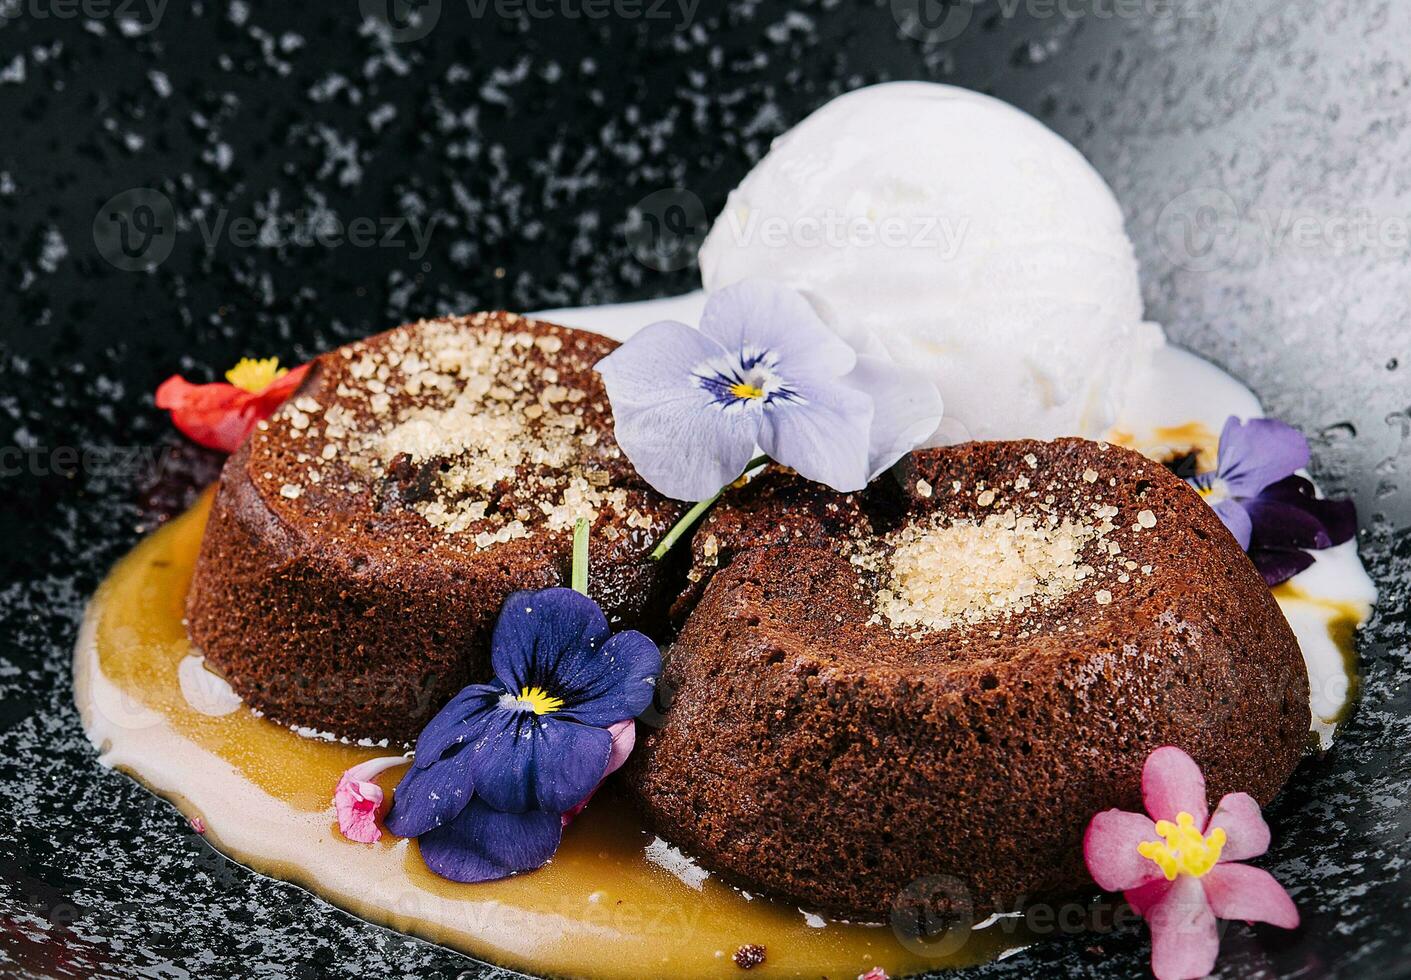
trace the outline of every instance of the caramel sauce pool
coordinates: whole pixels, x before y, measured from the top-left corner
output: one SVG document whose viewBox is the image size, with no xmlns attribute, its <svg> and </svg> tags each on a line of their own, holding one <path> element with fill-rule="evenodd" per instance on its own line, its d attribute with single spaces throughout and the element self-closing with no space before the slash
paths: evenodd
<svg viewBox="0 0 1411 980">
<path fill-rule="evenodd" d="M 498 882 L 470 886 L 438 878 L 423 867 L 413 842 L 386 835 L 376 845 L 353 844 L 338 833 L 330 799 L 339 776 L 348 766 L 389 751 L 305 738 L 231 703 L 217 708 L 182 687 L 177 666 L 193 653 L 182 622 L 183 606 L 209 506 L 209 494 L 197 506 L 144 540 L 113 570 L 90 604 L 74 661 L 76 696 L 86 729 L 108 765 L 123 770 L 204 823 L 207 838 L 224 853 L 259 872 L 295 883 L 365 919 L 525 972 L 590 977 L 745 977 L 730 958 L 743 943 L 764 945 L 767 959 L 747 975 L 852 978 L 877 965 L 893 976 L 985 961 L 1028 941 L 1019 930 L 998 927 L 973 931 L 962 944 L 899 939 L 890 926 L 864 926 L 806 918 L 797 908 L 742 894 L 704 873 L 676 875 L 646 856 L 653 839 L 626 804 L 605 792 L 566 830 L 561 850 L 545 869 Z M 379 780 L 389 794 L 403 771 L 396 768 Z"/>
</svg>

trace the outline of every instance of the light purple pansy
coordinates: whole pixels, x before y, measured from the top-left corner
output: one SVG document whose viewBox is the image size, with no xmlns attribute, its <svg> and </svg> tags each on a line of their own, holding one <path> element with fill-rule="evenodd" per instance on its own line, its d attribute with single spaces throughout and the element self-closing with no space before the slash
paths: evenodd
<svg viewBox="0 0 1411 980">
<path fill-rule="evenodd" d="M 462 882 L 486 881 L 539 867 L 556 852 L 563 827 L 632 748 L 630 721 L 651 703 L 662 659 L 656 645 L 640 632 L 613 632 L 597 603 L 570 588 L 514 593 L 505 603 L 491 639 L 492 683 L 467 686 L 436 715 L 418 737 L 414 762 L 399 784 L 384 826 L 398 836 L 418 838 L 423 861 L 437 874 Z"/>
<path fill-rule="evenodd" d="M 1348 500 L 1319 499 L 1311 483 L 1295 473 L 1308 464 L 1310 457 L 1307 441 L 1299 431 L 1276 419 L 1262 418 L 1242 421 L 1232 416 L 1226 421 L 1219 438 L 1217 470 L 1192 477 L 1189 481 L 1215 510 L 1271 587 L 1308 567 L 1314 560 L 1304 549 L 1324 549 L 1349 540 L 1356 531 L 1355 506 Z"/>
<path fill-rule="evenodd" d="M 665 496 L 692 501 L 707 500 L 742 474 L 757 445 L 770 457 L 810 479 L 844 492 L 856 491 L 934 433 L 942 416 L 942 399 L 932 382 L 877 355 L 861 355 L 827 327 L 804 296 L 792 289 L 760 280 L 745 280 L 717 291 L 708 298 L 698 331 L 674 320 L 650 324 L 598 364 L 613 409 L 617 441 L 644 479 Z"/>
</svg>

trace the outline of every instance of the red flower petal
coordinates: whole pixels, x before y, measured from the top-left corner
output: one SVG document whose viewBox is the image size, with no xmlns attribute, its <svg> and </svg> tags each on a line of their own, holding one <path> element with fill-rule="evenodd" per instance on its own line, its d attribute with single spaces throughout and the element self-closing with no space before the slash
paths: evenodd
<svg viewBox="0 0 1411 980">
<path fill-rule="evenodd" d="M 228 453 L 234 452 L 249 435 L 259 421 L 269 417 L 302 383 L 310 365 L 305 364 L 289 371 L 256 394 L 224 382 L 195 385 L 174 374 L 162 383 L 156 391 L 156 405 L 171 412 L 173 422 L 184 435 L 201 445 Z"/>
</svg>

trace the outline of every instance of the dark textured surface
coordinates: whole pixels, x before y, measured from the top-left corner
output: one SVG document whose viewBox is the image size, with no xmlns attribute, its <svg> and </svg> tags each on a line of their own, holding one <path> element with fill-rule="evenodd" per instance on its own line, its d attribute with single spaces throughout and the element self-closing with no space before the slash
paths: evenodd
<svg viewBox="0 0 1411 980">
<path fill-rule="evenodd" d="M 362 924 L 294 888 L 235 869 L 199 842 L 173 810 L 94 762 L 70 702 L 69 650 L 85 596 L 138 535 L 134 488 L 146 454 L 175 470 L 207 468 L 209 459 L 143 448 L 173 445 L 148 393 L 175 366 L 207 379 L 245 352 L 297 357 L 420 314 L 499 306 L 522 309 L 669 293 L 692 284 L 689 270 L 660 274 L 635 259 L 625 232 L 633 203 L 673 184 L 692 189 L 710 214 L 774 135 L 835 93 L 882 78 L 938 78 L 993 92 L 1037 114 L 1081 147 L 1115 186 L 1142 259 L 1149 313 L 1177 337 L 1247 378 L 1276 411 L 1316 436 L 1317 470 L 1333 487 L 1356 490 L 1383 608 L 1366 637 L 1363 704 L 1329 757 L 1307 762 L 1271 815 L 1277 840 L 1265 864 L 1289 884 L 1307 923 L 1296 935 L 1231 926 L 1221 967 L 1226 975 L 1395 977 L 1406 972 L 1411 834 L 1411 690 L 1406 689 L 1411 409 L 1407 222 L 1411 8 L 1385 0 L 1066 5 L 1094 13 L 1071 20 L 1046 3 L 987 2 L 918 30 L 909 0 L 703 3 L 689 26 L 641 18 L 478 20 L 450 0 L 426 37 L 399 43 L 348 0 L 330 4 L 168 4 L 154 29 L 107 6 L 0 0 L 0 542 L 0 973 L 40 976 L 482 975 L 466 958 Z M 982 976 L 1128 976 L 1144 970 L 1145 931 L 1129 927 L 1113 935 L 1062 938 L 975 973 Z M 405 227 L 396 246 L 334 245 L 333 220 L 414 218 L 431 232 L 424 254 Z M 134 264 L 119 251 L 122 218 L 153 241 Z"/>
</svg>

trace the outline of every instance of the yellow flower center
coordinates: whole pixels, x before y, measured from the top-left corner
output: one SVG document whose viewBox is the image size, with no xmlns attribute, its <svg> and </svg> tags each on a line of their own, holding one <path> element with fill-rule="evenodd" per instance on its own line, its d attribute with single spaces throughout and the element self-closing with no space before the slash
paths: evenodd
<svg viewBox="0 0 1411 980">
<path fill-rule="evenodd" d="M 738 399 L 747 400 L 756 400 L 761 399 L 766 395 L 762 388 L 748 382 L 737 382 L 729 387 L 729 392 Z"/>
<path fill-rule="evenodd" d="M 1199 494 L 1208 502 L 1213 503 L 1228 499 L 1229 495 L 1227 486 L 1223 480 L 1215 479 L 1210 481 L 1209 485 L 1197 486 Z"/>
<path fill-rule="evenodd" d="M 276 356 L 262 359 L 242 358 L 236 365 L 226 372 L 225 377 L 229 383 L 245 391 L 258 394 L 263 391 L 277 379 L 287 373 L 287 369 L 278 367 L 279 361 Z"/>
<path fill-rule="evenodd" d="M 1178 813 L 1176 823 L 1164 820 L 1157 822 L 1155 830 L 1164 840 L 1143 842 L 1138 845 L 1138 852 L 1158 865 L 1167 880 L 1175 880 L 1180 873 L 1199 878 L 1212 869 L 1217 863 L 1226 840 L 1226 832 L 1221 828 L 1217 828 L 1207 835 L 1203 835 L 1195 828 L 1193 815 L 1183 811 Z"/>
<path fill-rule="evenodd" d="M 564 703 L 562 699 L 551 695 L 542 688 L 536 686 L 532 687 L 523 687 L 517 698 L 522 705 L 530 709 L 537 715 L 549 713 L 562 707 Z"/>
</svg>

